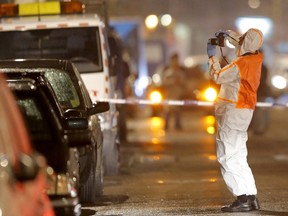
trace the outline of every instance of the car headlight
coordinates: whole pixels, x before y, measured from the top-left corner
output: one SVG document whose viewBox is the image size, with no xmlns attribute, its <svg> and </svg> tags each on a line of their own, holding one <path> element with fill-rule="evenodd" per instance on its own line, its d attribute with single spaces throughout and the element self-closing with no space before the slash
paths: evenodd
<svg viewBox="0 0 288 216">
<path fill-rule="evenodd" d="M 217 92 L 214 88 L 210 87 L 209 87 L 205 90 L 204 95 L 205 100 L 212 102 L 216 100 L 217 96 Z"/>
<path fill-rule="evenodd" d="M 149 95 L 149 99 L 154 103 L 160 103 L 163 99 L 163 97 L 160 91 L 156 90 L 153 90 Z"/>
</svg>

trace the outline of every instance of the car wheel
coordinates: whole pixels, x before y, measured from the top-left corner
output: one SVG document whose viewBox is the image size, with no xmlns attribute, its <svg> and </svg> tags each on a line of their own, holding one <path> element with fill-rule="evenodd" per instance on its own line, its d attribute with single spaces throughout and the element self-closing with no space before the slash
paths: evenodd
<svg viewBox="0 0 288 216">
<path fill-rule="evenodd" d="M 96 176 L 96 196 L 102 196 L 103 194 L 103 184 L 104 168 L 103 164 L 102 162 L 101 170 L 97 171 Z"/>
<path fill-rule="evenodd" d="M 113 132 L 108 130 L 103 132 L 104 138 L 104 167 L 105 175 L 107 176 L 118 175 L 119 171 L 119 152 L 120 148 L 119 141 L 117 138 L 116 134 L 113 134 Z"/>
<path fill-rule="evenodd" d="M 80 199 L 81 203 L 96 203 L 97 182 L 96 167 L 97 155 L 96 149 L 96 145 L 92 145 L 85 148 L 80 148 L 79 151 L 80 176 L 80 186 L 79 191 Z"/>
</svg>

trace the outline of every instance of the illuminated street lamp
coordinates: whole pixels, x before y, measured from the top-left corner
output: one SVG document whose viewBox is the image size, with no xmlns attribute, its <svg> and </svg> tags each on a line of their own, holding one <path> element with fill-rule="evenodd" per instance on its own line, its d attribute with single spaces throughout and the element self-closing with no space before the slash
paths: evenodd
<svg viewBox="0 0 288 216">
<path fill-rule="evenodd" d="M 148 29 L 154 29 L 158 26 L 159 20 L 157 16 L 153 14 L 149 15 L 148 15 L 145 20 L 145 24 Z"/>
<path fill-rule="evenodd" d="M 248 0 L 248 4 L 250 8 L 255 9 L 259 8 L 261 4 L 261 1 L 259 0 Z"/>
<path fill-rule="evenodd" d="M 165 14 L 161 16 L 160 22 L 162 26 L 167 27 L 171 25 L 172 23 L 172 16 L 169 14 Z"/>
</svg>

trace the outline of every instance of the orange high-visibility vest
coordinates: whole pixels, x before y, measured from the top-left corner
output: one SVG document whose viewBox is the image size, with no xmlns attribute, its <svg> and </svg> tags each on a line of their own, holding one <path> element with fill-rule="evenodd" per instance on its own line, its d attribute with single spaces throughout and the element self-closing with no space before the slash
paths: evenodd
<svg viewBox="0 0 288 216">
<path fill-rule="evenodd" d="M 246 108 L 255 109 L 255 108 L 257 101 L 257 90 L 259 86 L 260 82 L 261 72 L 261 68 L 263 59 L 263 55 L 262 54 L 258 52 L 257 54 L 251 54 L 239 57 L 235 62 L 239 70 L 240 76 L 240 87 L 238 93 L 238 99 L 236 103 L 236 108 Z"/>
</svg>

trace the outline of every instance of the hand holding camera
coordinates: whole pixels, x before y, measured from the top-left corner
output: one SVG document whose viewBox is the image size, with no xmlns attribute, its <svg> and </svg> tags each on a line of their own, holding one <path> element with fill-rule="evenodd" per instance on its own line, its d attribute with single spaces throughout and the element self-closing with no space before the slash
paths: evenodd
<svg viewBox="0 0 288 216">
<path fill-rule="evenodd" d="M 224 47 L 225 45 L 225 37 L 230 34 L 226 31 L 222 30 L 218 30 L 215 34 L 216 38 L 211 38 L 208 40 L 207 47 L 207 53 L 209 57 L 209 58 L 216 54 L 216 46 Z"/>
<path fill-rule="evenodd" d="M 224 47 L 225 45 L 224 40 L 225 42 L 225 37 L 229 35 L 230 34 L 226 31 L 222 30 L 218 30 L 215 34 L 216 38 L 213 38 L 209 39 L 212 45 L 217 45 L 221 47 Z"/>
</svg>

